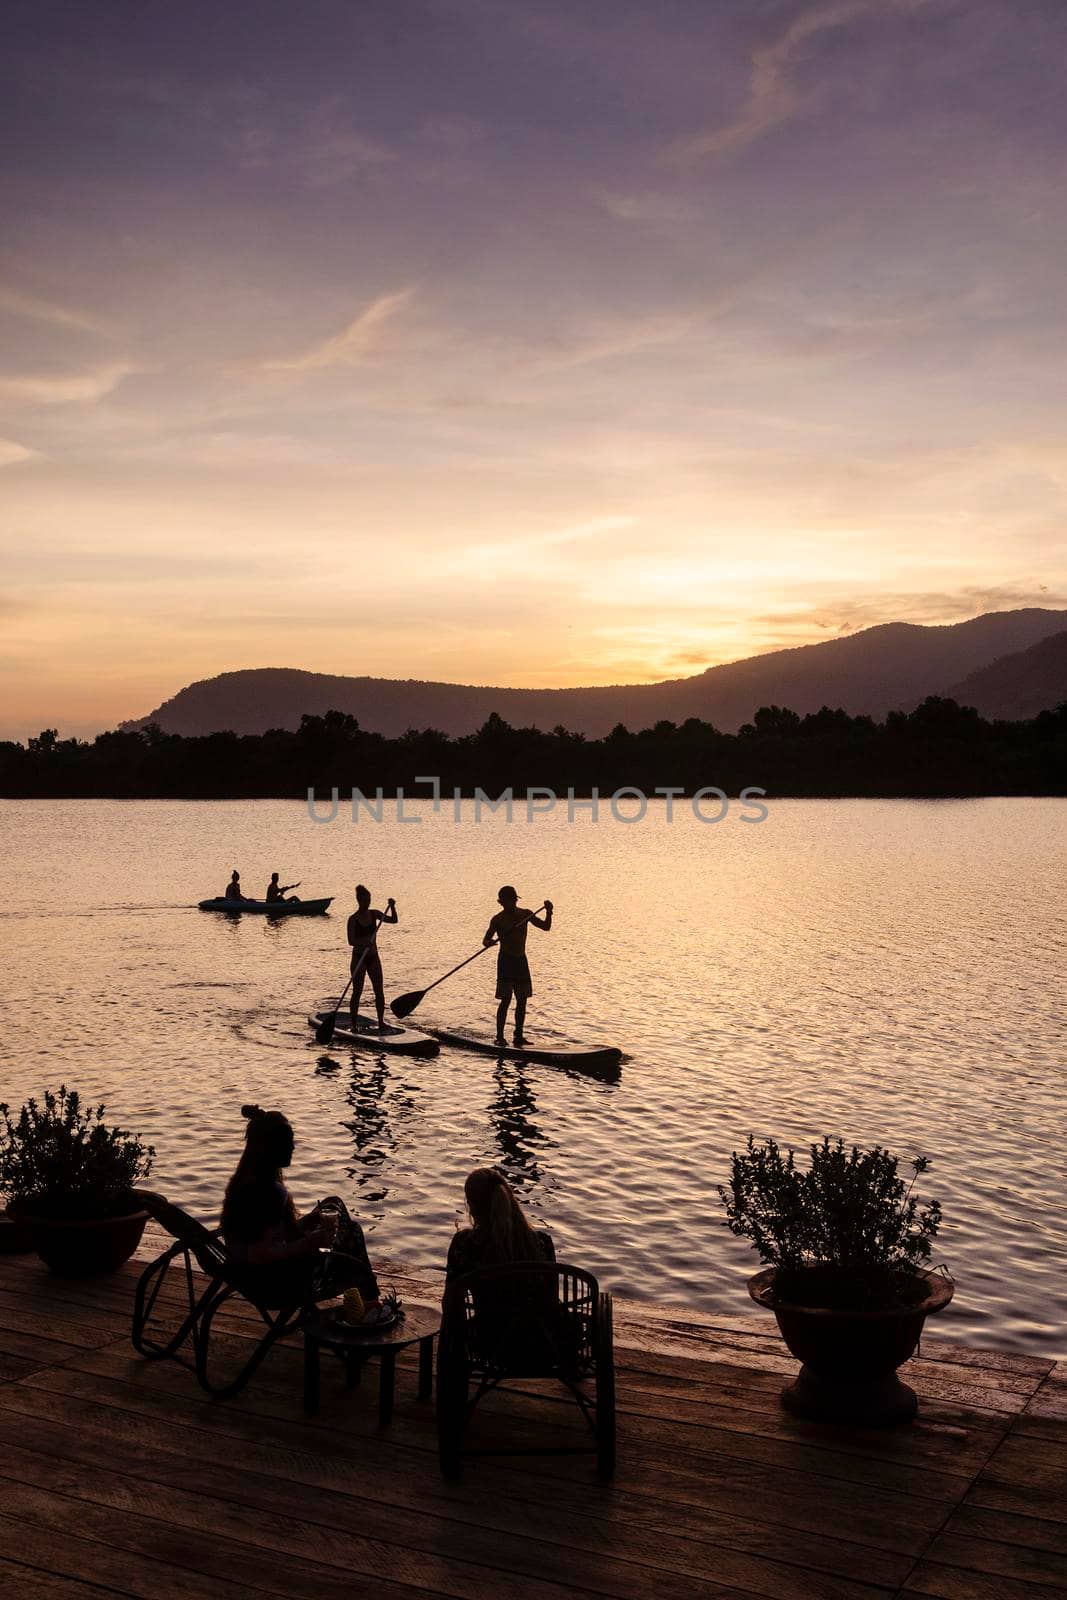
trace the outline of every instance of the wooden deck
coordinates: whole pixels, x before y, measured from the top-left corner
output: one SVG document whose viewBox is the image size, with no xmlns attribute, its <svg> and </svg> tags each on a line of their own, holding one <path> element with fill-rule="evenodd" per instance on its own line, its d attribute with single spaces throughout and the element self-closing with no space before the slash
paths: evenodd
<svg viewBox="0 0 1067 1600">
<path fill-rule="evenodd" d="M 804 1425 L 780 1411 L 776 1393 L 791 1364 L 764 1317 L 723 1321 L 624 1305 L 618 1317 L 620 1466 L 614 1485 L 597 1482 L 591 1456 L 473 1458 L 456 1485 L 438 1476 L 431 1408 L 415 1399 L 413 1363 L 400 1370 L 394 1423 L 379 1433 L 373 1385 L 347 1393 L 332 1363 L 323 1370 L 323 1414 L 312 1422 L 302 1416 L 299 1341 L 276 1349 L 238 1402 L 211 1402 L 175 1363 L 144 1364 L 128 1344 L 135 1265 L 110 1278 L 75 1284 L 50 1278 L 34 1257 L 0 1257 L 0 1586 L 12 1600 L 125 1595 L 173 1600 L 378 1596 L 383 1600 L 570 1600 L 764 1596 L 777 1600 L 854 1600 L 893 1595 L 969 1600 L 1039 1600 L 1067 1590 L 1067 1371 L 1048 1362 L 969 1349 L 930 1337 L 906 1374 L 923 1397 L 919 1423 L 887 1434 Z M 552 1444 L 582 1428 L 576 1408 L 541 1395 L 489 1398 L 471 1440 Z M 387 1273 L 410 1300 L 433 1298 L 433 1286 Z M 243 1342 L 242 1318 L 226 1323 L 226 1338 Z"/>
</svg>

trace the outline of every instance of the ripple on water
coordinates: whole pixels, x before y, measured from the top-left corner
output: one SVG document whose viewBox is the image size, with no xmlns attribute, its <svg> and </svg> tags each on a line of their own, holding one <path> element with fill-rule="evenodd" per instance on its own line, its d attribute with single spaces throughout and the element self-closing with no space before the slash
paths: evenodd
<svg viewBox="0 0 1067 1600">
<path fill-rule="evenodd" d="M 957 1297 L 938 1331 L 1032 1353 L 1067 1355 L 1067 1164 L 1064 1157 L 1065 802 L 1024 800 L 932 805 L 897 802 L 778 802 L 761 828 L 665 824 L 661 812 L 632 828 L 545 818 L 537 827 L 459 826 L 424 810 L 422 827 L 312 827 L 301 804 L 0 803 L 0 868 L 34 910 L 7 914 L 5 993 L 11 1015 L 52 1013 L 49 1036 L 8 1026 L 3 1095 L 13 1101 L 66 1079 L 153 1139 L 158 1152 L 153 1184 L 211 1218 L 243 1139 L 242 1102 L 283 1106 L 298 1132 L 292 1184 L 301 1203 L 340 1189 L 356 1206 L 378 1253 L 438 1269 L 462 1208 L 462 1181 L 473 1164 L 501 1164 L 534 1218 L 552 1227 L 561 1256 L 588 1263 L 621 1293 L 735 1315 L 748 1313 L 744 1282 L 755 1260 L 723 1227 L 715 1190 L 749 1131 L 803 1145 L 827 1132 L 935 1158 L 923 1189 L 943 1201 L 947 1222 L 936 1249 L 958 1279 Z M 628 1054 L 618 1083 L 448 1050 L 427 1062 L 314 1045 L 303 1022 L 309 1003 L 335 987 L 347 964 L 343 915 L 356 876 L 398 899 L 403 923 L 380 937 L 390 991 L 419 987 L 477 947 L 501 880 L 556 900 L 557 922 L 549 939 L 531 932 L 534 1035 L 623 1044 Z M 272 924 L 202 916 L 186 907 L 238 861 L 246 874 L 277 869 L 338 895 L 337 916 Z M 436 990 L 415 1018 L 489 1026 L 493 1010 L 491 956 Z"/>
</svg>

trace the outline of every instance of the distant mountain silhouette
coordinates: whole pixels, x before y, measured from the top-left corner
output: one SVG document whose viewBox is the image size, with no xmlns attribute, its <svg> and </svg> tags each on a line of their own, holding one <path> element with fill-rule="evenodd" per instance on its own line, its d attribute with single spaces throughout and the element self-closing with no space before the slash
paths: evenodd
<svg viewBox="0 0 1067 1600">
<path fill-rule="evenodd" d="M 986 614 L 959 624 L 939 627 L 892 622 L 830 641 L 772 652 L 711 668 L 696 676 L 649 684 L 555 689 L 526 689 L 328 675 L 287 668 L 266 668 L 228 672 L 190 685 L 145 717 L 122 725 L 138 729 L 153 721 L 169 732 L 191 735 L 228 730 L 238 733 L 261 733 L 271 728 L 296 729 L 302 715 L 337 710 L 356 716 L 363 727 L 395 738 L 410 728 L 434 728 L 454 736 L 473 732 L 494 712 L 515 726 L 558 727 L 600 738 L 620 721 L 632 729 L 697 717 L 733 732 L 762 705 L 780 704 L 803 714 L 826 706 L 882 717 L 891 709 L 910 709 L 928 694 L 941 694 L 1010 653 L 1023 652 L 1066 627 L 1067 612 L 1032 608 Z"/>
<path fill-rule="evenodd" d="M 1025 649 L 998 658 L 988 665 L 970 674 L 949 691 L 952 698 L 977 708 L 982 715 L 990 719 L 1019 720 L 1032 718 L 1042 711 L 1067 702 L 1067 630 L 1052 635 Z"/>
</svg>

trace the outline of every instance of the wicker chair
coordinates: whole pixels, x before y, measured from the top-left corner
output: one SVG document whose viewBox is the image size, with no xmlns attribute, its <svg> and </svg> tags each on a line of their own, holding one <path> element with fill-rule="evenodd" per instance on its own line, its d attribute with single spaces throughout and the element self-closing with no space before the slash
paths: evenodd
<svg viewBox="0 0 1067 1600">
<path fill-rule="evenodd" d="M 483 1394 L 509 1380 L 556 1378 L 572 1393 L 592 1431 L 599 1472 L 607 1478 L 614 1472 L 616 1449 L 615 1385 L 612 1300 L 591 1274 L 568 1264 L 523 1262 L 477 1269 L 451 1281 L 446 1287 L 438 1349 L 437 1427 L 441 1468 L 448 1477 L 459 1473 L 464 1430 Z M 485 1454 L 542 1454 L 573 1453 L 567 1447 L 471 1452 Z"/>
<path fill-rule="evenodd" d="M 225 1249 L 220 1230 L 211 1231 L 182 1209 L 151 1191 L 139 1190 L 135 1194 L 154 1219 L 174 1237 L 174 1243 L 146 1268 L 137 1285 L 131 1334 L 134 1347 L 147 1361 L 171 1358 L 193 1370 L 201 1386 L 215 1398 L 231 1398 L 245 1386 L 275 1343 L 299 1324 L 308 1299 L 306 1286 L 294 1287 L 287 1297 L 275 1289 L 265 1297 L 256 1270 L 234 1263 Z M 209 1373 L 210 1338 L 214 1319 L 220 1308 L 234 1296 L 240 1296 L 255 1308 L 267 1329 L 237 1373 L 221 1381 Z M 174 1281 L 169 1270 L 179 1257 L 183 1263 L 180 1279 L 185 1292 L 184 1303 L 167 1321 L 166 1332 L 152 1325 L 163 1283 Z M 196 1267 L 207 1277 L 206 1286 L 196 1280 Z M 188 1340 L 191 1344 L 192 1360 L 182 1353 Z"/>
</svg>

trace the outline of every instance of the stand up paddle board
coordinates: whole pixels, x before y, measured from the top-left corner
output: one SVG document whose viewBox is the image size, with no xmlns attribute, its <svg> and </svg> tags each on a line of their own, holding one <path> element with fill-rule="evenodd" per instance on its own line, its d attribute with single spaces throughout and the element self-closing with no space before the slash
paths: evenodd
<svg viewBox="0 0 1067 1600">
<path fill-rule="evenodd" d="M 333 1041 L 374 1051 L 425 1057 L 438 1055 L 439 1051 L 438 1040 L 427 1033 L 387 1023 L 381 1032 L 368 1018 L 359 1015 L 353 1020 L 349 1011 L 340 1009 L 337 1014 Z M 332 1004 L 324 1003 L 307 1017 L 309 1028 L 317 1029 L 327 1016 L 332 1014 Z"/>
<path fill-rule="evenodd" d="M 463 1031 L 448 1030 L 428 1025 L 424 1031 L 440 1043 L 500 1058 L 522 1060 L 537 1064 L 556 1066 L 591 1073 L 617 1075 L 622 1058 L 622 1051 L 615 1047 L 584 1049 L 575 1045 L 548 1048 L 530 1044 L 520 1046 L 500 1045 L 490 1038 Z"/>
</svg>

